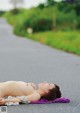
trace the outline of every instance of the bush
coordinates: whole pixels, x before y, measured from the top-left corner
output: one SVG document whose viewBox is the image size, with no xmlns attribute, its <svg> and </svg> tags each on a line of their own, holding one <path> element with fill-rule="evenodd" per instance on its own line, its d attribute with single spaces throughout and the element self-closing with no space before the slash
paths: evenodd
<svg viewBox="0 0 80 113">
<path fill-rule="evenodd" d="M 14 32 L 18 33 L 18 35 L 20 31 L 20 35 L 21 33 L 22 35 L 25 30 L 27 33 L 27 29 L 30 28 L 34 31 L 32 32 L 36 32 L 43 31 L 52 30 L 54 26 L 54 30 L 58 30 L 69 31 L 75 29 L 73 30 L 80 29 L 80 16 L 79 18 L 76 14 L 76 11 L 71 8 L 70 12 L 68 9 L 70 9 L 70 5 L 66 6 L 68 5 L 66 4 L 65 3 L 66 8 L 64 7 L 63 9 L 67 9 L 66 10 L 67 11 L 60 9 L 60 12 L 59 9 L 60 8 L 63 8 L 61 7 L 65 4 L 60 3 L 61 4 L 54 5 L 54 7 L 44 7 L 45 8 L 41 9 L 43 6 L 42 3 L 40 6 L 41 8 L 37 7 L 38 8 L 32 8 L 27 10 L 23 9 L 19 9 L 18 14 L 16 14 L 14 15 L 11 11 L 6 13 L 6 14 L 5 18 L 6 17 L 8 22 L 12 25 L 15 25 Z M 58 5 L 60 6 L 59 8 L 58 6 Z"/>
<path fill-rule="evenodd" d="M 80 17 L 77 18 L 78 24 L 77 25 L 77 29 L 80 29 Z"/>
<path fill-rule="evenodd" d="M 52 30 L 52 26 L 53 22 L 52 19 L 46 18 L 47 19 L 42 18 L 38 20 L 37 21 L 34 27 L 35 32 L 36 31 L 41 31 Z"/>
<path fill-rule="evenodd" d="M 42 3 L 40 4 L 36 7 L 42 10 L 44 7 L 45 9 L 45 5 Z"/>
<path fill-rule="evenodd" d="M 56 19 L 57 27 L 58 29 L 65 30 L 72 30 L 77 28 L 77 23 L 78 25 L 77 19 L 77 15 L 76 15 L 74 10 L 70 11 L 72 12 L 66 14 L 62 12 L 61 13 L 59 12 Z M 59 17 L 59 18 L 58 19 L 58 17 Z"/>
<path fill-rule="evenodd" d="M 12 9 L 11 12 L 14 16 L 15 15 L 19 13 L 19 9 Z"/>
<path fill-rule="evenodd" d="M 38 18 L 32 17 L 34 18 L 30 18 L 24 21 L 23 24 L 23 25 L 25 29 L 30 28 L 34 29 L 33 30 L 33 32 L 37 32 L 41 31 L 52 30 L 52 23 L 53 23 L 52 19 L 48 18 Z"/>
<path fill-rule="evenodd" d="M 14 25 L 14 27 L 13 32 L 17 35 L 24 36 L 25 33 L 25 29 L 23 25 L 18 23 Z"/>
<path fill-rule="evenodd" d="M 6 11 L 0 11 L 0 16 L 3 16 L 5 12 Z"/>
</svg>

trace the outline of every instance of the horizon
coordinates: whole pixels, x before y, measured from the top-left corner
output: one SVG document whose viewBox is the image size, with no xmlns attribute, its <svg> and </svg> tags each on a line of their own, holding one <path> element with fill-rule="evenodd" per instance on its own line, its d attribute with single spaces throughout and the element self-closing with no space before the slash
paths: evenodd
<svg viewBox="0 0 80 113">
<path fill-rule="evenodd" d="M 20 6 L 23 8 L 29 8 L 38 6 L 40 3 L 44 3 L 48 0 L 34 0 L 34 3 L 33 0 L 29 0 L 28 2 L 28 0 L 24 0 L 23 4 Z M 13 8 L 13 5 L 8 2 L 11 0 L 0 0 L 0 11 L 7 11 Z M 60 0 L 54 0 L 57 2 L 62 1 Z"/>
</svg>

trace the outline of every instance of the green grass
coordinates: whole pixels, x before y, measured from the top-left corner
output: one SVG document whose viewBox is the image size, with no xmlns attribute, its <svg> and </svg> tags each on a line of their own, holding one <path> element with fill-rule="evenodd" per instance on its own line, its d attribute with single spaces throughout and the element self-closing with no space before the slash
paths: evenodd
<svg viewBox="0 0 80 113">
<path fill-rule="evenodd" d="M 60 49 L 64 51 L 65 51 L 79 55 L 80 55 L 80 31 L 70 31 L 72 30 L 68 31 L 59 31 L 51 32 L 53 31 L 40 32 L 34 33 L 30 35 L 31 34 L 27 34 L 27 30 L 26 33 L 24 29 L 21 30 L 23 31 L 19 31 L 17 35 L 21 35 L 21 34 L 25 37 L 27 37 L 33 40 L 38 41 L 41 43 L 48 45 L 54 48 Z M 17 27 L 16 28 L 17 31 L 19 26 L 20 28 L 20 26 L 24 21 L 26 19 L 36 11 L 37 14 L 38 12 L 39 14 L 40 10 L 35 11 L 37 10 L 33 8 L 34 9 L 26 10 L 25 9 L 21 10 L 21 12 L 17 15 L 13 15 L 9 12 L 5 13 L 4 17 L 5 17 L 10 24 L 14 26 L 13 27 L 16 25 L 20 25 Z M 42 17 L 48 15 L 50 17 L 50 15 L 48 14 L 52 14 L 50 13 L 48 13 L 45 8 L 44 11 L 46 13 L 42 13 L 42 11 L 39 16 L 41 15 Z M 49 8 L 48 10 L 50 10 Z"/>
<path fill-rule="evenodd" d="M 47 45 L 51 46 L 51 47 L 60 49 L 65 51 L 79 55 L 80 55 L 80 32 L 76 31 L 69 31 L 65 32 L 61 31 L 51 32 L 53 31 L 48 31 L 46 32 L 40 32 L 32 34 L 26 34 L 25 36 L 29 38 L 40 42 Z"/>
</svg>

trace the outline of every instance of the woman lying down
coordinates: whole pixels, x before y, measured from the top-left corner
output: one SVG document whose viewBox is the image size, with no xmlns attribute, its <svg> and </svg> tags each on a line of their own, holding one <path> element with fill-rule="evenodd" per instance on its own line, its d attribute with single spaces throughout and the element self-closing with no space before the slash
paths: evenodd
<svg viewBox="0 0 80 113">
<path fill-rule="evenodd" d="M 29 103 L 33 101 L 36 101 L 42 99 L 53 100 L 57 98 L 60 98 L 61 96 L 61 94 L 59 86 L 56 85 L 56 84 L 45 82 L 38 84 L 38 86 L 37 86 L 33 83 L 28 83 L 21 81 L 8 81 L 4 82 L 1 82 L 0 85 L 0 105 L 6 105 L 10 103 L 20 103 L 18 104 L 23 103 Z"/>
</svg>

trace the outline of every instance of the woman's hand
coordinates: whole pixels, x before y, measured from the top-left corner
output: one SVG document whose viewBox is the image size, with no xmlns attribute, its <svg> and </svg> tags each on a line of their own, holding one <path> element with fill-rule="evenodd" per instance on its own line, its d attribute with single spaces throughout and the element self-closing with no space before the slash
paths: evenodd
<svg viewBox="0 0 80 113">
<path fill-rule="evenodd" d="M 6 102 L 4 98 L 0 98 L 0 105 L 5 105 Z"/>
</svg>

